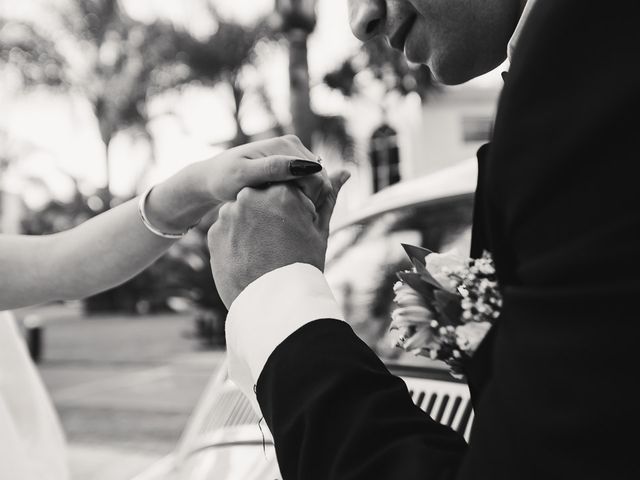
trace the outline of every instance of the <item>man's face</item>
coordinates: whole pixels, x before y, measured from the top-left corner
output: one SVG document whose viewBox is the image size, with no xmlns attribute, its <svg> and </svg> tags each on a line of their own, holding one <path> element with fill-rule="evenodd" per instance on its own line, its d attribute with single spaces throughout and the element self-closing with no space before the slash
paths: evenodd
<svg viewBox="0 0 640 480">
<path fill-rule="evenodd" d="M 458 84 L 489 71 L 499 65 L 505 58 L 508 41 L 516 26 L 523 6 L 523 0 L 348 0 L 351 27 L 355 35 L 364 42 L 378 35 L 386 36 L 392 47 L 404 52 L 409 61 L 427 65 L 438 80 L 446 84 Z"/>
</svg>

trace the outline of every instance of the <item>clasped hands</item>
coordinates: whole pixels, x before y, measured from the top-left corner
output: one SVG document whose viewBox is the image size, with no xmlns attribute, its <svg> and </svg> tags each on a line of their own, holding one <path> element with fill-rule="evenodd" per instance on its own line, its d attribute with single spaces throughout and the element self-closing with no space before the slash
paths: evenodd
<svg viewBox="0 0 640 480">
<path fill-rule="evenodd" d="M 268 185 L 242 188 L 234 199 L 222 205 L 218 213 L 218 218 L 209 231 L 208 238 L 213 276 L 221 298 L 228 308 L 242 291 L 252 282 L 268 272 L 293 263 L 307 263 L 323 271 L 329 228 L 329 223 L 339 191 L 349 177 L 347 172 L 341 171 L 330 177 L 324 169 L 319 173 L 292 181 L 272 183 Z M 307 158 L 312 159 L 317 158 L 300 144 Z M 299 143 L 296 137 L 288 137 L 286 141 Z"/>
</svg>

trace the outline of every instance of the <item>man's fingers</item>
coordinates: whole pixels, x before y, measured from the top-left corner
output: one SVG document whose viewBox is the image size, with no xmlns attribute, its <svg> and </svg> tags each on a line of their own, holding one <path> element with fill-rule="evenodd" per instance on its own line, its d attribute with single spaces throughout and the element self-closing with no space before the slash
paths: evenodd
<svg viewBox="0 0 640 480">
<path fill-rule="evenodd" d="M 299 188 L 295 188 L 294 191 L 298 199 L 299 204 L 304 208 L 309 211 L 312 216 L 312 221 L 314 222 L 317 220 L 318 216 L 317 210 L 315 204 L 305 192 Z"/>
<path fill-rule="evenodd" d="M 240 170 L 240 186 L 257 186 L 274 182 L 281 182 L 305 177 L 319 172 L 323 169 L 320 163 L 293 156 L 274 155 L 258 159 L 244 160 Z"/>
<path fill-rule="evenodd" d="M 318 211 L 318 220 L 320 228 L 328 233 L 330 220 L 337 201 L 338 194 L 351 175 L 347 170 L 342 170 L 337 172 L 329 177 L 330 179 L 332 190 L 328 195 L 324 203 L 320 207 Z"/>
</svg>

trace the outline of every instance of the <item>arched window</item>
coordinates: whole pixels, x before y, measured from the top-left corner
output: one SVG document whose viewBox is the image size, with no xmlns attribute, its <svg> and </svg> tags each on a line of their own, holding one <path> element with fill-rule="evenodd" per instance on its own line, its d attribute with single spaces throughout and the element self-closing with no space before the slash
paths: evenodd
<svg viewBox="0 0 640 480">
<path fill-rule="evenodd" d="M 384 124 L 375 130 L 371 137 L 369 153 L 372 168 L 373 178 L 373 189 L 374 193 L 400 181 L 399 159 L 400 160 L 397 138 L 397 132 L 387 124 Z"/>
</svg>

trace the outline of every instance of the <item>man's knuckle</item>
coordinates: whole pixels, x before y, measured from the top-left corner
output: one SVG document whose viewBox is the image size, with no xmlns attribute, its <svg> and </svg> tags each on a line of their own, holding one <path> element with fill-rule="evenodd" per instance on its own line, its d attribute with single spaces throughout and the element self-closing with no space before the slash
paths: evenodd
<svg viewBox="0 0 640 480">
<path fill-rule="evenodd" d="M 283 200 L 289 198 L 291 195 L 291 186 L 284 183 L 275 186 L 275 190 L 274 193 L 276 197 Z"/>
<path fill-rule="evenodd" d="M 207 233 L 207 240 L 208 244 L 210 244 L 214 243 L 218 232 L 218 224 L 216 221 L 209 229 Z"/>
<path fill-rule="evenodd" d="M 244 188 L 239 191 L 239 192 L 237 196 L 237 202 L 240 204 L 244 204 L 248 202 L 250 200 L 251 196 L 251 192 L 249 188 Z"/>
<path fill-rule="evenodd" d="M 231 203 L 226 203 L 219 209 L 218 214 L 218 221 L 222 221 L 223 222 L 227 220 L 231 217 L 231 213 L 232 205 Z M 216 222 L 215 227 L 218 222 Z"/>
</svg>

